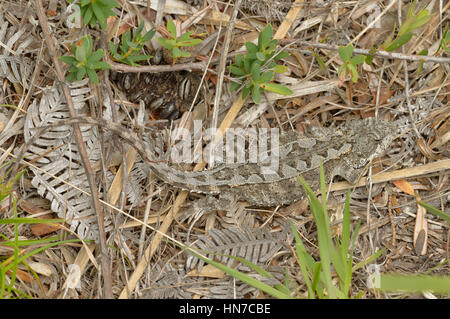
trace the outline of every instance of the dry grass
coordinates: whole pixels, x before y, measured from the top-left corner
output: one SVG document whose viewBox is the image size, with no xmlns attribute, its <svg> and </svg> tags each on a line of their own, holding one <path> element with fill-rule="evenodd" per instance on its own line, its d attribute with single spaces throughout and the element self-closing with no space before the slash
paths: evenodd
<svg viewBox="0 0 450 319">
<path fill-rule="evenodd" d="M 392 55 L 375 55 L 372 65 L 359 66 L 359 82 L 338 76 L 337 71 L 342 62 L 335 47 L 351 44 L 357 49 L 368 50 L 383 43 L 399 20 L 404 21 L 410 2 L 389 1 L 355 2 L 316 1 L 234 1 L 241 6 L 233 15 L 234 6 L 227 1 L 186 1 L 196 6 L 195 14 L 187 13 L 182 1 L 167 1 L 167 6 L 161 17 L 174 19 L 183 28 L 203 35 L 204 42 L 192 51 L 192 58 L 182 59 L 174 65 L 147 65 L 145 72 L 190 69 L 203 76 L 206 88 L 199 91 L 191 107 L 175 125 L 190 127 L 192 119 L 200 119 L 224 131 L 231 126 L 277 127 L 302 131 L 309 125 L 332 126 L 354 119 L 374 117 L 399 123 L 402 131 L 386 155 L 373 161 L 367 177 L 362 179 L 353 190 L 350 205 L 352 224 L 363 221 L 354 252 L 354 260 L 358 263 L 385 246 L 387 251 L 376 261 L 383 272 L 445 274 L 449 271 L 449 225 L 434 216 L 424 215 L 426 240 L 419 245 L 417 238 L 417 196 L 445 212 L 450 213 L 449 152 L 450 79 L 448 54 L 441 52 L 421 66 L 416 56 L 425 48 L 431 57 L 437 50 L 442 32 L 449 21 L 450 3 L 439 6 L 440 1 L 420 1 L 417 9 L 428 8 L 433 17 L 425 26 L 414 31 L 412 39 Z M 48 249 L 28 258 L 40 281 L 25 267 L 20 268 L 15 288 L 34 298 L 99 298 L 107 296 L 118 298 L 229 298 L 235 293 L 238 298 L 264 298 L 263 294 L 211 267 L 190 267 L 187 253 L 180 249 L 213 230 L 267 228 L 283 244 L 273 256 L 259 265 L 282 280 L 286 268 L 304 292 L 304 284 L 289 246 L 293 236 L 286 237 L 282 230 L 288 218 L 293 219 L 308 250 L 317 258 L 316 230 L 304 199 L 288 207 L 255 209 L 238 202 L 231 210 L 200 215 L 189 220 L 180 219 L 188 204 L 197 200 L 198 196 L 166 185 L 150 175 L 136 181 L 131 181 L 142 160 L 133 148 L 127 149 L 114 136 L 99 132 L 103 155 L 91 162 L 93 180 L 100 191 L 98 198 L 106 219 L 105 228 L 105 245 L 69 243 Z M 4 75 L 0 67 L 0 104 L 16 106 L 0 108 L 0 165 L 11 159 L 24 142 L 25 119 L 30 109 L 39 104 L 46 88 L 55 85 L 58 81 L 36 12 L 36 1 L 0 1 L 0 11 L 12 35 L 23 29 L 26 36 L 11 44 L 1 37 L 0 56 L 17 51 L 16 55 L 29 70 L 23 80 Z M 294 90 L 293 96 L 266 95 L 268 99 L 257 105 L 229 93 L 229 59 L 244 49 L 244 42 L 256 40 L 259 32 L 269 21 L 273 25 L 275 36 L 291 55 L 282 61 L 289 71 L 275 79 Z M 110 118 L 129 127 L 135 127 L 139 106 L 129 102 L 125 92 L 120 92 L 111 77 L 103 75 L 100 85 L 84 85 L 86 90 L 79 115 L 99 116 L 103 112 L 110 112 Z M 18 197 L 18 214 L 22 217 L 54 218 L 66 214 L 62 204 L 58 212 L 33 184 L 34 175 L 30 170 L 13 189 Z M 106 34 L 90 29 L 99 49 L 102 41 L 117 35 L 145 20 L 150 27 L 157 15 L 155 3 L 149 11 L 145 0 L 140 6 L 118 0 L 121 6 L 118 17 L 109 19 Z M 70 43 L 79 39 L 82 30 L 66 27 L 64 1 L 43 0 L 50 33 L 56 40 L 55 55 L 66 55 Z M 330 189 L 328 202 L 334 235 L 339 235 L 347 183 L 336 180 Z M 59 229 L 22 225 L 18 229 L 21 240 L 40 240 L 57 234 L 64 238 L 78 237 L 79 233 Z M 400 294 L 380 294 L 366 286 L 368 271 L 363 268 L 354 273 L 351 291 L 355 294 L 362 291 L 362 298 L 395 298 Z M 83 201 L 89 201 L 89 188 L 77 190 L 77 176 L 68 175 L 57 182 L 84 195 Z M 79 289 L 67 289 L 69 265 L 76 265 L 81 273 Z M 12 218 L 12 206 L 6 200 L 0 204 L 0 218 Z M 108 255 L 111 279 L 105 278 L 100 259 L 102 251 Z M 159 127 L 161 122 L 146 110 L 144 127 Z M 112 63 L 112 71 L 134 72 L 144 70 Z M 0 225 L 0 234 L 14 239 L 13 225 Z M 0 240 L 0 263 L 13 254 Z M 131 188 L 139 188 L 140 195 L 135 201 L 123 193 Z M 114 100 L 121 107 L 111 112 L 106 101 Z M 29 167 L 39 170 L 43 162 L 27 161 Z M 28 36 L 32 43 L 18 52 Z M 207 163 L 199 163 L 192 169 L 201 170 Z M 325 69 L 319 67 L 317 57 L 324 62 Z M 48 148 L 43 157 L 58 150 Z M 79 102 L 70 87 L 72 98 Z M 145 49 L 152 53 L 151 44 Z"/>
</svg>

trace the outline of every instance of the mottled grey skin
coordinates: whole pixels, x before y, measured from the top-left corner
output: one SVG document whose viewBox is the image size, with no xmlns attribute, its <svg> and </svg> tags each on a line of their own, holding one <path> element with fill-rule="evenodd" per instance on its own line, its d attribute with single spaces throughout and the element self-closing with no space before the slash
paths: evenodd
<svg viewBox="0 0 450 319">
<path fill-rule="evenodd" d="M 367 164 L 374 158 L 381 155 L 387 149 L 394 138 L 396 128 L 395 124 L 383 121 L 375 121 L 372 117 L 361 120 L 354 120 L 336 129 L 311 128 L 305 135 L 301 135 L 297 132 L 289 132 L 280 136 L 280 147 L 279 170 L 270 174 L 264 174 L 259 164 L 252 163 L 236 164 L 223 164 L 208 170 L 197 172 L 179 171 L 163 163 L 154 163 L 150 164 L 156 175 L 166 182 L 176 187 L 195 192 L 214 194 L 223 194 L 228 193 L 240 200 L 244 200 L 255 206 L 273 206 L 290 204 L 300 199 L 304 194 L 298 178 L 300 173 L 313 188 L 317 188 L 319 179 L 319 162 L 323 162 L 326 178 L 328 182 L 335 176 L 341 176 L 353 185 L 363 174 Z"/>
<path fill-rule="evenodd" d="M 210 169 L 197 172 L 179 170 L 156 158 L 154 145 L 145 142 L 134 132 L 125 129 L 119 124 L 104 120 L 85 117 L 65 119 L 65 125 L 79 124 L 83 123 L 105 127 L 133 145 L 156 176 L 167 183 L 184 190 L 208 194 L 219 194 L 228 198 L 232 197 L 239 200 L 244 200 L 253 205 L 269 207 L 290 204 L 300 199 L 303 195 L 303 191 L 298 179 L 301 174 L 312 188 L 317 188 L 319 179 L 318 167 L 321 160 L 323 162 L 327 183 L 337 174 L 353 184 L 362 176 L 367 165 L 372 159 L 383 154 L 396 136 L 396 124 L 383 121 L 376 121 L 372 118 L 351 121 L 347 124 L 335 129 L 328 129 L 313 127 L 303 135 L 292 131 L 280 135 L 279 160 L 279 170 L 266 174 L 259 163 L 223 164 Z M 37 134 L 25 144 L 23 149 L 27 149 L 41 134 Z M 50 129 L 51 125 L 44 129 Z"/>
</svg>

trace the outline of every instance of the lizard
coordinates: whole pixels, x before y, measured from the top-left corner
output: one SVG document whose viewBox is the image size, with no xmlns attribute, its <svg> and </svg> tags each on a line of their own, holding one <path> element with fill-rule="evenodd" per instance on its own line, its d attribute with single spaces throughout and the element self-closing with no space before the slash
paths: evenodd
<svg viewBox="0 0 450 319">
<path fill-rule="evenodd" d="M 260 163 L 250 163 L 222 164 L 213 168 L 195 172 L 176 169 L 165 161 L 156 158 L 154 154 L 154 146 L 146 142 L 134 132 L 126 130 L 119 124 L 104 120 L 84 117 L 78 118 L 64 119 L 64 124 L 69 125 L 77 123 L 103 126 L 128 142 L 134 147 L 156 176 L 163 181 L 180 189 L 212 195 L 223 195 L 230 196 L 237 200 L 245 201 L 253 206 L 268 207 L 291 204 L 302 198 L 304 194 L 298 178 L 301 174 L 314 190 L 319 184 L 319 162 L 323 163 L 326 179 L 328 183 L 336 176 L 340 176 L 352 184 L 356 183 L 363 174 L 368 163 L 385 152 L 395 138 L 396 124 L 372 118 L 352 120 L 338 128 L 320 129 L 311 126 L 303 135 L 296 131 L 291 131 L 280 134 L 279 161 L 279 170 L 267 174 L 262 171 Z M 24 147 L 25 150 L 41 133 L 37 133 Z M 56 125 L 50 125 L 40 130 L 50 128 Z"/>
</svg>

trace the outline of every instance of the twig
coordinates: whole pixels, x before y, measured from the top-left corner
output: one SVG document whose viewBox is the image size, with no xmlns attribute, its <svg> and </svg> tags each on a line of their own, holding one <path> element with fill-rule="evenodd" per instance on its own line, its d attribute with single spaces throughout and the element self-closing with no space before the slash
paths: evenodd
<svg viewBox="0 0 450 319">
<path fill-rule="evenodd" d="M 98 191 L 94 180 L 92 167 L 91 167 L 82 136 L 79 124 L 73 123 L 75 137 L 82 161 L 87 177 L 92 196 L 92 201 L 94 209 L 96 213 L 99 229 L 99 233 L 101 252 L 101 261 L 104 283 L 104 298 L 113 299 L 111 276 L 110 262 L 107 250 L 106 239 L 106 235 L 104 227 L 104 217 L 102 208 L 100 204 Z M 46 18 L 42 0 L 35 0 L 37 12 L 42 29 L 45 41 L 48 46 L 48 50 L 53 62 L 58 80 L 59 80 L 64 93 L 69 111 L 71 117 L 77 117 L 70 91 L 65 81 L 62 69 L 58 59 L 57 53 L 47 20 Z"/>
<path fill-rule="evenodd" d="M 218 71 L 218 75 L 217 86 L 214 101 L 213 113 L 212 118 L 212 128 L 216 128 L 217 126 L 219 110 L 219 103 L 222 96 L 222 90 L 227 56 L 235 23 L 235 20 L 241 4 L 242 0 L 237 0 L 234 6 L 226 31 L 224 40 L 223 49 L 220 55 L 220 59 Z M 210 156 L 212 156 L 215 148 L 211 148 L 210 152 Z M 221 29 L 222 25 L 222 21 L 221 19 L 219 31 L 219 36 Z M 226 10 L 229 4 L 228 4 L 224 11 Z"/>
<path fill-rule="evenodd" d="M 184 63 L 172 65 L 155 65 L 131 66 L 114 62 L 110 60 L 108 56 L 105 57 L 106 62 L 111 65 L 111 70 L 119 72 L 132 73 L 138 73 L 143 72 L 150 73 L 171 72 L 185 70 L 205 70 L 209 63 L 216 63 L 219 61 L 219 57 L 213 58 L 209 61 L 193 62 Z M 247 51 L 238 51 L 227 54 L 227 59 L 230 59 L 239 54 L 245 53 Z"/>
<path fill-rule="evenodd" d="M 377 174 L 372 176 L 372 183 L 378 183 L 385 182 L 393 180 L 403 179 L 423 175 L 440 171 L 445 171 L 450 170 L 450 159 L 440 160 L 442 161 L 433 162 L 428 164 L 402 169 L 395 171 L 386 172 Z M 333 184 L 331 191 L 344 190 L 352 188 L 351 184 L 347 182 L 338 182 Z M 366 185 L 366 178 L 362 177 L 353 187 L 360 187 Z"/>
<path fill-rule="evenodd" d="M 373 55 L 379 57 L 401 60 L 414 61 L 419 61 L 430 62 L 446 64 L 450 63 L 450 58 L 442 57 L 431 56 L 413 55 L 409 55 L 401 53 L 389 52 L 380 50 L 372 53 L 368 50 L 364 49 L 354 48 L 354 54 Z M 299 41 L 296 39 L 287 39 L 279 41 L 281 45 L 289 44 L 295 41 L 297 42 L 299 46 L 306 46 L 323 49 L 334 51 L 338 51 L 339 46 L 320 43 L 316 43 L 307 41 Z"/>
<path fill-rule="evenodd" d="M 420 141 L 422 137 L 417 128 L 416 123 L 415 125 L 414 113 L 412 109 L 411 103 L 410 92 L 410 88 L 408 70 L 408 65 L 406 61 L 407 60 L 403 60 L 404 75 L 405 77 L 404 82 L 405 80 L 405 92 L 406 100 L 410 118 L 411 118 L 411 124 L 414 130 L 414 131 Z M 398 1 L 398 16 L 399 26 L 401 22 L 402 21 L 401 12 L 402 5 L 401 1 Z M 405 51 L 405 47 L 403 45 L 402 47 L 402 53 L 406 52 Z"/>
</svg>

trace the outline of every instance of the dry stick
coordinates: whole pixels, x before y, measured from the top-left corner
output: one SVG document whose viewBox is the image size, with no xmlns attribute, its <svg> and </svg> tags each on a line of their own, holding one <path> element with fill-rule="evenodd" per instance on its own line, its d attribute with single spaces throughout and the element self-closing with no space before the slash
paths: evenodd
<svg viewBox="0 0 450 319">
<path fill-rule="evenodd" d="M 104 286 L 104 297 L 109 299 L 113 298 L 112 290 L 111 273 L 109 255 L 108 257 L 106 242 L 106 235 L 104 227 L 104 217 L 102 208 L 100 204 L 99 197 L 93 176 L 93 171 L 89 161 L 85 146 L 83 140 L 80 128 L 78 124 L 73 124 L 77 144 L 85 171 L 86 173 L 92 196 L 93 207 L 96 213 L 99 230 L 101 253 L 101 263 L 103 272 Z M 62 69 L 59 62 L 53 40 L 44 11 L 42 0 L 36 0 L 35 3 L 38 9 L 37 11 L 45 40 L 48 46 L 49 53 L 52 58 L 57 76 L 63 89 L 69 111 L 71 117 L 75 117 L 77 116 L 68 86 L 66 85 Z"/>
<path fill-rule="evenodd" d="M 433 56 L 411 55 L 406 54 L 402 53 L 389 52 L 380 50 L 374 52 L 370 52 L 370 50 L 364 49 L 354 48 L 354 54 L 372 55 L 378 57 L 388 58 L 393 59 L 411 61 L 419 61 L 430 62 L 446 64 L 450 63 L 450 58 L 444 57 Z M 280 44 L 283 45 L 289 44 L 295 41 L 299 46 L 311 47 L 333 51 L 338 51 L 339 46 L 335 45 L 331 45 L 322 43 L 317 43 L 306 41 L 301 41 L 294 39 L 285 39 L 280 41 Z"/>
<path fill-rule="evenodd" d="M 219 104 L 222 94 L 223 81 L 224 81 L 225 66 L 228 54 L 229 46 L 231 41 L 232 33 L 235 24 L 235 20 L 242 0 L 237 0 L 234 6 L 227 28 L 224 39 L 223 49 L 221 53 L 219 62 L 217 86 L 214 102 L 213 114 L 212 119 L 212 127 L 216 128 L 218 123 Z M 218 37 L 220 33 L 222 25 L 222 19 L 220 22 Z M 214 149 L 211 147 L 211 156 Z M 227 10 L 229 3 L 223 11 Z"/>
<path fill-rule="evenodd" d="M 172 223 L 174 216 L 186 199 L 189 191 L 182 191 L 176 198 L 171 210 L 166 216 L 159 230 L 146 250 L 142 259 L 139 263 L 129 280 L 126 286 L 122 291 L 118 299 L 123 299 L 128 298 L 130 292 L 134 290 L 138 281 L 147 267 L 148 263 L 159 245 L 162 238 Z M 236 101 L 235 101 L 222 122 L 212 143 L 214 146 L 224 135 L 226 130 L 231 124 L 237 116 L 243 105 L 244 105 L 245 100 L 240 93 Z M 300 9 L 295 5 L 302 1 L 297 0 L 286 16 L 292 21 L 296 18 L 291 15 L 292 10 L 298 14 Z M 202 169 L 206 166 L 206 162 L 198 163 L 194 168 L 194 172 Z M 284 37 L 289 28 L 284 28 L 282 32 L 277 32 L 276 37 Z"/>
<path fill-rule="evenodd" d="M 435 162 L 427 164 L 410 168 L 400 169 L 400 170 L 381 173 L 372 176 L 372 183 L 378 183 L 385 182 L 393 180 L 404 179 L 440 171 L 450 170 L 450 159 L 447 159 Z M 366 177 L 362 177 L 354 186 L 347 182 L 342 182 L 334 183 L 331 188 L 331 191 L 345 190 L 354 187 L 361 187 L 366 185 L 367 179 Z"/>
<path fill-rule="evenodd" d="M 144 72 L 148 73 L 171 72 L 185 70 L 203 70 L 207 67 L 208 61 L 194 62 L 173 65 L 158 65 L 136 66 L 131 66 L 114 62 L 109 59 L 109 57 L 106 57 L 107 62 L 111 65 L 111 69 L 118 72 L 137 73 Z M 401 60 L 414 61 L 419 61 L 439 63 L 450 63 L 450 58 L 431 56 L 411 55 L 399 53 L 383 51 L 370 52 L 370 50 L 355 48 L 353 53 L 357 54 L 372 55 L 379 57 Z M 280 45 L 284 45 L 289 44 L 295 41 L 300 46 L 312 47 L 334 51 L 338 51 L 339 46 L 320 43 L 316 43 L 307 41 L 300 41 L 297 39 L 289 39 L 281 40 L 280 38 Z M 247 51 L 240 51 L 236 52 L 232 52 L 227 55 L 227 59 L 230 59 L 238 54 L 244 53 Z M 213 63 L 217 63 L 221 58 L 212 58 L 210 62 Z M 332 57 L 327 63 L 334 61 Z M 274 39 L 276 39 L 277 34 L 275 34 Z"/>
</svg>

